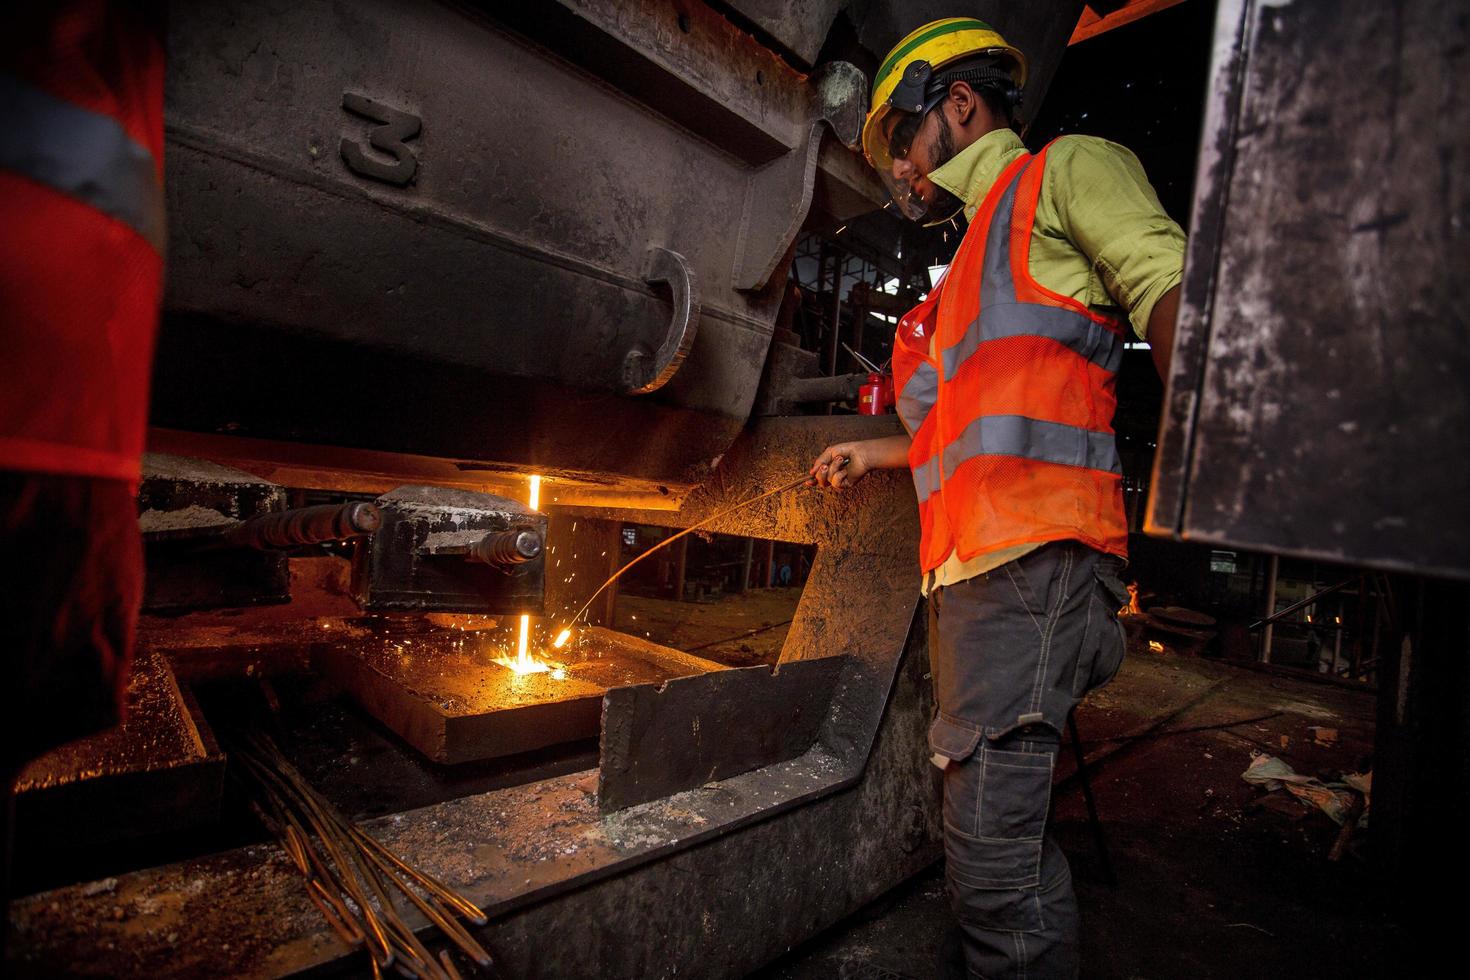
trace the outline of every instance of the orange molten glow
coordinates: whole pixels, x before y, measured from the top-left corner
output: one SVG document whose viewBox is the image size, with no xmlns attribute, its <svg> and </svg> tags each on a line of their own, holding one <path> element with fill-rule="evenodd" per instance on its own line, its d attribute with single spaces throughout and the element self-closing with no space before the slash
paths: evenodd
<svg viewBox="0 0 1470 980">
<path fill-rule="evenodd" d="M 1148 643 L 1149 649 L 1154 652 L 1163 652 L 1165 648 L 1163 644 L 1156 640 L 1150 640 Z"/>
<path fill-rule="evenodd" d="M 520 616 L 517 652 L 514 659 L 507 657 L 497 658 L 496 662 L 508 667 L 518 674 L 540 673 L 551 671 L 551 666 L 530 656 L 528 649 L 530 622 L 529 615 L 524 614 Z M 530 479 L 529 505 L 532 511 L 539 509 L 540 486 L 541 480 L 540 475 L 532 475 Z"/>
<path fill-rule="evenodd" d="M 529 615 L 521 615 L 516 658 L 499 658 L 497 662 L 509 667 L 517 674 L 539 673 L 550 671 L 550 666 L 530 656 L 528 650 L 529 626 Z"/>
</svg>

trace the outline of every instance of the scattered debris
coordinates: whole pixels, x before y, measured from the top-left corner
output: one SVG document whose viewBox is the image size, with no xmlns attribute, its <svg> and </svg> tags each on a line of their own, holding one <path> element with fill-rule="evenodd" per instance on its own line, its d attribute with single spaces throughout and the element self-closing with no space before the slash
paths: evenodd
<svg viewBox="0 0 1470 980">
<path fill-rule="evenodd" d="M 1338 730 L 1335 728 L 1331 728 L 1320 726 L 1311 726 L 1308 730 L 1312 733 L 1315 744 L 1325 747 L 1332 747 L 1336 745 L 1338 740 Z"/>
<path fill-rule="evenodd" d="M 1276 757 L 1263 754 L 1253 755 L 1250 765 L 1241 777 L 1246 781 L 1272 791 L 1284 788 L 1294 796 L 1320 809 L 1341 826 L 1346 820 L 1358 796 L 1344 783 L 1325 784 L 1317 778 L 1299 775 L 1287 763 Z"/>
<path fill-rule="evenodd" d="M 307 896 L 346 945 L 366 948 L 372 959 L 375 975 L 391 966 L 428 980 L 456 980 L 458 972 L 449 960 L 436 960 L 401 917 L 393 891 L 406 898 L 457 947 L 483 968 L 491 967 L 491 957 L 458 920 L 484 926 L 487 920 L 483 911 L 435 877 L 411 865 L 343 815 L 304 778 L 266 734 L 246 731 L 231 749 L 256 797 L 252 806 L 305 879 Z"/>
</svg>

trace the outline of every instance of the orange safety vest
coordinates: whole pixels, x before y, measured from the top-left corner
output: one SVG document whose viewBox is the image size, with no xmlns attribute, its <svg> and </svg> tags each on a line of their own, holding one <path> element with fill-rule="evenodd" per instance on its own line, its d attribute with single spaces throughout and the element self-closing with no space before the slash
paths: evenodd
<svg viewBox="0 0 1470 980">
<path fill-rule="evenodd" d="M 0 22 L 0 104 L 6 108 L 0 129 L 0 469 L 137 481 L 146 430 L 149 380 L 163 278 L 164 204 L 162 184 L 164 51 L 159 23 L 131 3 L 73 0 L 69 3 L 21 5 Z"/>
<path fill-rule="evenodd" d="M 1101 551 L 1126 557 L 1128 529 L 1123 505 L 1120 461 L 1111 424 L 1116 404 L 1115 382 L 1125 343 L 1120 323 L 1039 285 L 1028 271 L 1032 228 L 1046 161 L 1046 149 L 1035 156 L 1023 156 L 1006 169 L 987 193 L 948 271 L 926 299 L 899 320 L 893 360 L 898 413 L 912 439 L 908 456 L 921 516 L 920 566 L 927 573 L 956 553 L 961 560 L 1027 543 L 1074 539 Z"/>
</svg>

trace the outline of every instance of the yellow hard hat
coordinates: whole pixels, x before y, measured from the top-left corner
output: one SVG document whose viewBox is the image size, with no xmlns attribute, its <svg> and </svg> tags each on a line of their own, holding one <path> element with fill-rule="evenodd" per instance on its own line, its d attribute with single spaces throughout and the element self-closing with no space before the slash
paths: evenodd
<svg viewBox="0 0 1470 980">
<path fill-rule="evenodd" d="M 876 73 L 870 109 L 863 128 L 862 141 L 866 158 L 884 180 L 892 183 L 890 174 L 893 161 L 881 128 L 884 119 L 892 110 L 914 112 L 915 106 L 894 107 L 894 95 L 909 66 L 924 61 L 935 74 L 940 74 L 944 66 L 966 58 L 984 56 L 992 57 L 998 67 L 1008 72 L 1017 89 L 1024 87 L 1027 71 L 1025 56 L 1012 46 L 991 26 L 975 18 L 946 18 L 929 23 L 913 31 L 890 50 Z M 895 189 L 895 199 L 907 213 L 901 194 L 905 189 Z"/>
</svg>

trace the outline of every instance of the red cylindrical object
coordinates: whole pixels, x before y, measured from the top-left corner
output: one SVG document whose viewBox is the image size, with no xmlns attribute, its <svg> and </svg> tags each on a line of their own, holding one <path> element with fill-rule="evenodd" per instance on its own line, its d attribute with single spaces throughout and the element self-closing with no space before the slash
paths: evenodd
<svg viewBox="0 0 1470 980">
<path fill-rule="evenodd" d="M 869 374 L 867 380 L 859 389 L 858 410 L 860 415 L 881 415 L 893 411 L 895 400 L 891 375 L 874 372 Z"/>
</svg>

